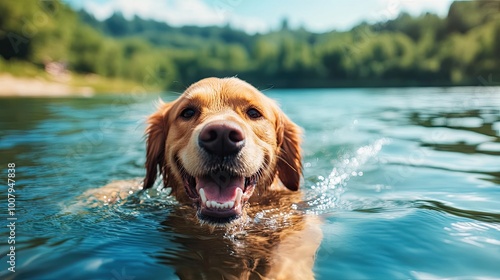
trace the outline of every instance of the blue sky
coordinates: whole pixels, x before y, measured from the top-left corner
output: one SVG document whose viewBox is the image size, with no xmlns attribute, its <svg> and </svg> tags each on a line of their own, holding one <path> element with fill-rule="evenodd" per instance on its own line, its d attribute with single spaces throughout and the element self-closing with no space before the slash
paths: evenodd
<svg viewBox="0 0 500 280">
<path fill-rule="evenodd" d="M 258 32 L 263 32 L 278 28 L 283 18 L 287 18 L 292 27 L 304 26 L 308 30 L 316 32 L 325 32 L 333 29 L 346 30 L 364 20 L 370 22 L 377 22 L 395 18 L 402 10 L 414 15 L 429 11 L 445 17 L 452 0 L 351 0 L 347 1 L 329 0 L 292 0 L 286 1 L 270 0 L 266 1 L 236 0 L 143 0 L 139 1 L 125 0 L 64 0 L 75 8 L 83 8 L 95 15 L 98 19 L 105 19 L 115 11 L 120 11 L 127 17 L 137 16 L 163 21 L 175 26 L 188 25 L 223 25 L 228 23 L 232 26 L 251 33 Z"/>
</svg>

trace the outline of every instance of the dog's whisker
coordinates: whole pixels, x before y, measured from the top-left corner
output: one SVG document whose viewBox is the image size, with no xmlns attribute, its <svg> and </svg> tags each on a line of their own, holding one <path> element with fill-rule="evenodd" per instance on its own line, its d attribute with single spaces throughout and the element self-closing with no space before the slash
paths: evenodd
<svg viewBox="0 0 500 280">
<path fill-rule="evenodd" d="M 182 93 L 176 92 L 177 100 L 167 103 L 157 100 L 158 111 L 148 118 L 146 133 L 146 176 L 142 184 L 145 189 L 153 187 L 160 189 L 160 184 L 171 189 L 170 193 L 179 203 L 171 211 L 165 225 L 173 228 L 173 233 L 186 234 L 195 242 L 184 242 L 185 238 L 181 238 L 182 248 L 194 248 L 191 252 L 198 254 L 204 274 L 197 277 L 186 269 L 184 258 L 181 270 L 194 278 L 215 278 L 213 272 L 232 263 L 227 272 L 221 270 L 222 278 L 313 279 L 312 261 L 319 244 L 316 238 L 322 234 L 312 230 L 306 219 L 308 213 L 296 210 L 302 201 L 300 192 L 287 193 L 275 190 L 297 190 L 300 181 L 301 169 L 299 146 L 300 128 L 286 117 L 277 104 L 247 83 L 236 78 L 208 78 L 192 85 Z M 224 253 L 227 249 L 231 249 L 231 262 L 227 262 L 219 249 Z M 220 237 L 234 242 L 220 243 Z M 201 248 L 204 243 L 209 245 L 208 251 Z M 312 247 L 308 241 L 309 237 L 314 237 Z M 205 271 L 207 265 L 217 264 Z M 241 259 L 242 265 L 232 261 Z M 245 251 L 241 256 L 237 250 Z M 117 193 L 118 201 L 122 196 Z M 214 250 L 218 250 L 214 259 Z M 239 272 L 233 275 L 232 270 Z M 206 239 L 202 235 L 210 235 Z"/>
<path fill-rule="evenodd" d="M 193 204 L 197 209 L 197 217 L 203 225 L 222 226 L 230 224 L 244 216 L 250 198 L 257 187 L 257 195 L 264 196 L 273 189 L 272 185 L 281 180 L 286 188 L 295 190 L 298 184 L 296 175 L 291 174 L 300 172 L 300 155 L 297 151 L 299 143 L 300 129 L 284 115 L 275 102 L 247 83 L 234 77 L 221 79 L 209 78 L 189 86 L 183 93 L 175 92 L 179 97 L 174 101 L 168 103 L 158 100 L 158 111 L 149 117 L 147 131 L 147 168 L 145 189 L 151 187 L 159 174 L 163 177 L 164 186 L 172 187 L 172 193 L 180 202 Z M 262 119 L 262 111 L 276 112 Z M 249 113 L 248 104 L 253 104 L 253 112 Z M 282 140 L 278 140 L 281 130 L 285 133 Z M 258 118 L 262 121 L 254 122 Z"/>
</svg>

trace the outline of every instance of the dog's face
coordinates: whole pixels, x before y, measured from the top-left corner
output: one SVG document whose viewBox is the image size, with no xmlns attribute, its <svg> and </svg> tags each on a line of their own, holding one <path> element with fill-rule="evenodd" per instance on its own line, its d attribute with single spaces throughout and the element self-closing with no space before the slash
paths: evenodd
<svg viewBox="0 0 500 280">
<path fill-rule="evenodd" d="M 171 187 L 178 201 L 185 203 L 191 201 L 196 205 L 198 217 L 201 221 L 216 225 L 224 225 L 240 217 L 244 210 L 243 206 L 254 196 L 254 200 L 258 200 L 265 192 L 277 187 L 279 179 L 285 187 L 291 190 L 298 190 L 301 172 L 300 139 L 300 128 L 288 119 L 274 102 L 247 83 L 235 78 L 207 78 L 192 85 L 175 101 L 162 105 L 149 119 L 146 165 L 147 172 L 143 188 L 150 188 L 154 183 L 158 168 L 162 175 L 165 187 Z"/>
</svg>

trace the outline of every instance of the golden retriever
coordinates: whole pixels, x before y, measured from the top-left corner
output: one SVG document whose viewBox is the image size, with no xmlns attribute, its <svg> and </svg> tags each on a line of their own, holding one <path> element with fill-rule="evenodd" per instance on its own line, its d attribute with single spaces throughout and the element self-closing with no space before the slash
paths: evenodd
<svg viewBox="0 0 500 280">
<path fill-rule="evenodd" d="M 158 111 L 150 116 L 147 134 L 146 176 L 144 182 L 144 188 L 149 188 L 154 184 L 158 171 L 162 175 L 164 187 L 171 187 L 177 200 L 182 203 L 193 203 L 197 209 L 197 214 L 200 221 L 214 225 L 224 225 L 241 217 L 246 203 L 262 199 L 252 195 L 256 190 L 262 197 L 268 192 L 278 191 L 285 188 L 292 191 L 298 191 L 301 175 L 300 128 L 289 119 L 272 100 L 247 83 L 237 78 L 206 78 L 192 85 L 176 100 L 170 103 L 162 104 Z"/>
<path fill-rule="evenodd" d="M 186 258 L 168 258 L 160 260 L 176 268 L 177 275 L 184 279 L 313 279 L 314 257 L 322 236 L 317 217 L 296 209 L 302 204 L 299 189 L 301 177 L 301 129 L 284 114 L 275 102 L 247 83 L 237 78 L 206 78 L 192 85 L 174 101 L 160 104 L 159 110 L 148 118 L 147 137 L 146 174 L 143 184 L 144 189 L 151 188 L 160 173 L 164 187 L 172 188 L 172 193 L 182 206 L 169 215 L 164 223 L 168 230 L 180 233 L 184 236 L 220 236 L 206 241 L 196 238 L 180 238 L 178 242 L 186 251 L 179 255 L 191 256 L 194 251 L 193 262 L 186 262 Z M 128 193 L 123 182 L 116 182 L 91 193 L 95 196 L 104 197 L 108 201 L 123 197 Z M 230 239 L 222 237 L 239 223 L 245 235 L 237 246 Z M 274 224 L 254 222 L 260 217 L 269 219 Z M 210 225 L 201 227 L 196 221 Z"/>
</svg>

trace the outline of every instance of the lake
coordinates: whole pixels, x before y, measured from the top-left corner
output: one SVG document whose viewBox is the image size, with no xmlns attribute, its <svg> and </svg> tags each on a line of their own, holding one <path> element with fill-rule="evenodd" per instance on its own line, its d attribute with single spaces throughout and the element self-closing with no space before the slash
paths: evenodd
<svg viewBox="0 0 500 280">
<path fill-rule="evenodd" d="M 283 109 L 304 131 L 304 211 L 321 219 L 323 238 L 315 260 L 314 273 L 318 279 L 481 279 L 500 278 L 500 88 L 482 86 L 453 88 L 305 89 L 264 91 L 279 102 Z M 0 98 L 0 163 L 4 184 L 0 196 L 2 211 L 0 233 L 1 279 L 177 279 L 176 272 L 179 263 L 194 271 L 201 269 L 194 260 L 199 246 L 205 246 L 206 236 L 175 231 L 173 223 L 183 220 L 176 214 L 179 207 L 167 194 L 153 191 L 134 196 L 112 206 L 81 203 L 81 193 L 117 180 L 140 180 L 144 173 L 145 152 L 144 133 L 146 117 L 154 111 L 158 95 L 101 95 L 90 98 Z M 15 273 L 8 271 L 10 223 L 9 217 L 15 217 Z M 10 173 L 15 173 L 15 213 L 8 217 L 7 179 Z M 161 94 L 163 100 L 174 100 L 175 94 Z M 219 248 L 221 254 L 231 253 L 231 248 Z M 273 217 L 259 217 L 270 222 Z M 211 260 L 197 260 L 208 264 Z"/>
</svg>

